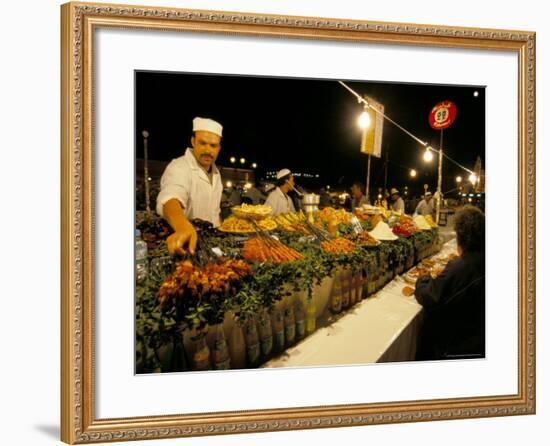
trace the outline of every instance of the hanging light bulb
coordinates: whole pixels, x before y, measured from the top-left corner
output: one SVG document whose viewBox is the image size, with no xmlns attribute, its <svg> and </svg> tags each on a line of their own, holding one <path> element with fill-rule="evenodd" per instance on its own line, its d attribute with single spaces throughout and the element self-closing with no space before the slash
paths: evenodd
<svg viewBox="0 0 550 446">
<path fill-rule="evenodd" d="M 364 130 L 365 129 L 367 129 L 370 125 L 371 120 L 370 117 L 369 113 L 365 110 L 366 111 L 363 111 L 359 117 L 358 122 L 359 127 Z"/>
<path fill-rule="evenodd" d="M 432 151 L 431 150 L 427 148 L 423 155 L 423 157 L 424 161 L 428 162 L 432 161 L 433 157 Z"/>
<path fill-rule="evenodd" d="M 462 181 L 462 177 L 461 176 L 457 176 L 456 178 L 456 182 L 459 183 L 463 182 Z"/>
<path fill-rule="evenodd" d="M 469 181 L 473 184 L 474 184 L 474 186 L 477 181 L 477 177 L 473 172 L 469 177 Z"/>
<path fill-rule="evenodd" d="M 411 169 L 410 171 L 410 175 L 412 178 L 416 177 L 417 173 L 415 169 Z"/>
</svg>

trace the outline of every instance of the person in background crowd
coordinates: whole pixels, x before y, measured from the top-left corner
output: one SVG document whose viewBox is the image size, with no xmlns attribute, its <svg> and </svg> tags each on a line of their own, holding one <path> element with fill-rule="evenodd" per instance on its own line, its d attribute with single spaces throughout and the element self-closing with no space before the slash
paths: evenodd
<svg viewBox="0 0 550 446">
<path fill-rule="evenodd" d="M 380 191 L 377 198 L 375 202 L 375 206 L 381 207 L 385 209 L 389 208 L 388 207 L 387 199 L 386 198 L 386 194 L 382 194 L 381 191 Z"/>
<path fill-rule="evenodd" d="M 458 257 L 447 264 L 443 272 L 435 279 L 429 275 L 418 278 L 415 289 L 415 298 L 425 309 L 425 316 L 416 359 L 425 360 L 467 358 L 479 358 L 485 356 L 485 216 L 477 207 L 466 206 L 456 214 L 455 225 Z"/>
<path fill-rule="evenodd" d="M 265 201 L 266 197 L 261 191 L 257 188 L 255 183 L 251 183 L 251 187 L 245 190 L 244 197 L 249 198 L 251 202 L 250 204 L 256 205 L 261 204 Z"/>
<path fill-rule="evenodd" d="M 216 227 L 220 225 L 220 205 L 223 188 L 220 173 L 215 163 L 221 149 L 222 127 L 218 122 L 196 116 L 193 120 L 191 147 L 187 149 L 184 155 L 171 161 L 166 168 L 161 178 L 161 189 L 157 197 L 156 210 L 159 215 L 165 218 L 174 231 L 166 240 L 169 254 L 185 254 L 184 246 L 192 254 L 196 251 L 197 233 L 191 222 L 194 218 L 210 222 Z"/>
<path fill-rule="evenodd" d="M 366 205 L 370 204 L 367 197 L 364 195 L 365 191 L 364 187 L 362 183 L 358 181 L 353 183 L 351 190 L 351 198 L 352 196 L 351 205 L 351 209 L 352 213 L 356 208 L 363 206 L 361 205 Z"/>
<path fill-rule="evenodd" d="M 272 191 L 271 191 L 266 200 L 265 205 L 271 206 L 271 215 L 277 215 L 283 213 L 295 212 L 295 208 L 292 199 L 288 194 L 290 190 L 293 190 L 294 186 L 294 179 L 290 170 L 288 169 L 282 169 L 276 173 L 277 187 Z"/>
<path fill-rule="evenodd" d="M 391 210 L 392 210 L 396 212 L 404 213 L 405 211 L 405 205 L 403 200 L 400 195 L 399 191 L 395 188 L 391 188 L 391 200 L 392 198 Z"/>
<path fill-rule="evenodd" d="M 415 215 L 423 215 L 421 216 L 429 215 L 433 216 L 435 209 L 435 205 L 433 197 L 431 192 L 427 191 L 424 196 L 424 197 L 418 204 L 414 212 Z"/>
<path fill-rule="evenodd" d="M 319 209 L 322 209 L 326 207 L 330 207 L 332 203 L 330 195 L 326 189 L 327 188 L 321 187 L 320 192 L 320 198 Z"/>
<path fill-rule="evenodd" d="M 236 206 L 240 205 L 242 201 L 240 192 L 237 186 L 233 186 L 235 187 L 230 188 L 230 192 L 229 201 L 231 206 Z"/>
</svg>

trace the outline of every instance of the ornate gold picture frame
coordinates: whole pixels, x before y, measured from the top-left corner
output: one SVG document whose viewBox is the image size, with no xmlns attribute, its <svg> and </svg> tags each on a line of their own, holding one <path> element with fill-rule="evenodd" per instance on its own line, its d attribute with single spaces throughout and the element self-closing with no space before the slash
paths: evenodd
<svg viewBox="0 0 550 446">
<path fill-rule="evenodd" d="M 62 242 L 61 347 L 61 439 L 69 444 L 184 437 L 235 433 L 258 432 L 421 421 L 535 414 L 535 36 L 534 32 L 466 28 L 304 17 L 296 17 L 85 3 L 68 3 L 61 7 L 61 174 L 61 236 Z M 95 33 L 100 28 L 112 28 L 240 36 L 258 39 L 269 37 L 429 47 L 499 51 L 513 53 L 518 61 L 518 96 L 517 109 L 519 137 L 517 143 L 519 207 L 517 218 L 519 239 L 517 244 L 518 260 L 518 394 L 381 403 L 351 404 L 258 410 L 181 414 L 105 419 L 96 418 L 95 336 L 94 261 L 94 233 L 96 173 L 94 169 L 95 121 L 94 72 L 96 60 Z"/>
</svg>

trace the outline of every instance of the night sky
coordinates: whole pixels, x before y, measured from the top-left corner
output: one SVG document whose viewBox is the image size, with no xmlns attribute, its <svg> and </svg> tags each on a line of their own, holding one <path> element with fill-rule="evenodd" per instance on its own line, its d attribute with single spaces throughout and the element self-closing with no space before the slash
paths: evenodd
<svg viewBox="0 0 550 446">
<path fill-rule="evenodd" d="M 143 157 L 142 130 L 149 130 L 149 158 L 157 160 L 170 160 L 181 155 L 190 144 L 192 120 L 195 116 L 208 117 L 219 121 L 224 127 L 221 151 L 216 164 L 229 167 L 231 156 L 246 158 L 248 168 L 252 162 L 258 163 L 258 178 L 266 171 L 287 167 L 294 171 L 320 173 L 319 184 L 297 180 L 307 188 L 330 184 L 333 189 L 348 187 L 355 179 L 365 183 L 367 156 L 360 153 L 361 131 L 356 122 L 362 110 L 355 97 L 334 80 L 232 76 L 178 73 L 136 72 L 136 152 L 138 159 Z M 451 100 L 457 105 L 458 113 L 454 124 L 444 132 L 444 149 L 449 156 L 472 170 L 478 154 L 484 161 L 485 147 L 485 89 L 479 86 L 448 86 L 351 81 L 347 84 L 361 95 L 366 94 L 384 105 L 386 114 L 415 135 L 435 147 L 439 148 L 439 132 L 429 127 L 428 114 L 434 105 L 443 100 Z M 371 158 L 371 190 L 384 185 L 384 157 L 389 153 L 388 188 L 408 186 L 410 190 L 420 192 L 424 183 L 428 183 L 431 191 L 435 191 L 437 178 L 437 156 L 429 164 L 422 160 L 423 147 L 392 124 L 385 121 L 381 159 Z M 443 171 L 444 175 L 443 193 L 453 189 L 457 175 L 467 178 L 467 173 L 444 159 Z M 409 168 L 417 169 L 418 175 L 414 180 L 409 177 Z"/>
</svg>

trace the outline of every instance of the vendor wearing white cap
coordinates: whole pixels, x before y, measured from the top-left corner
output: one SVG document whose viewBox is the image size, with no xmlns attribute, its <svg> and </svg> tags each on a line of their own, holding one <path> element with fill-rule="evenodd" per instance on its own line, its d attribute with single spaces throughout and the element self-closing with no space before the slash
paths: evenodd
<svg viewBox="0 0 550 446">
<path fill-rule="evenodd" d="M 393 201 L 391 207 L 392 210 L 396 212 L 404 213 L 405 211 L 405 206 L 404 201 L 400 196 L 399 192 L 396 188 L 392 188 L 390 192 L 391 193 L 391 197 Z"/>
<path fill-rule="evenodd" d="M 288 192 L 294 188 L 294 180 L 290 170 L 288 169 L 283 169 L 278 171 L 276 176 L 277 182 L 277 186 L 268 196 L 264 205 L 270 206 L 272 210 L 271 215 L 278 215 L 284 213 L 295 212 L 295 208 L 292 199 L 288 196 Z"/>
<path fill-rule="evenodd" d="M 157 199 L 156 212 L 165 218 L 175 232 L 167 238 L 167 246 L 170 254 L 176 253 L 181 255 L 185 254 L 185 247 L 192 255 L 195 251 L 197 240 L 197 233 L 190 220 L 197 218 L 211 222 L 215 227 L 220 225 L 220 205 L 223 189 L 220 173 L 215 164 L 217 158 L 221 148 L 222 126 L 217 122 L 210 119 L 196 117 L 193 121 L 193 135 L 191 139 L 192 148 L 188 148 L 183 156 L 171 161 L 166 168 L 161 179 L 161 189 Z"/>
<path fill-rule="evenodd" d="M 424 197 L 418 204 L 415 210 L 414 214 L 423 216 L 428 215 L 432 215 L 434 212 L 434 201 L 431 192 L 427 191 L 424 196 Z"/>
</svg>

